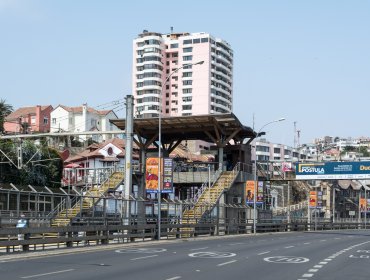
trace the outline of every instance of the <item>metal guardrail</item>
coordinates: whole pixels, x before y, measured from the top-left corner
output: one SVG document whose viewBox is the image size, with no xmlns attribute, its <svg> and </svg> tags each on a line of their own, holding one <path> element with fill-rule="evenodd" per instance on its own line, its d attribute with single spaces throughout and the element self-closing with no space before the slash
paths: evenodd
<svg viewBox="0 0 370 280">
<path fill-rule="evenodd" d="M 94 221 L 85 220 L 81 220 L 81 225 L 75 226 L 54 227 L 20 228 L 0 228 L 0 253 L 11 253 L 17 251 L 42 250 L 80 246 L 130 242 L 137 241 L 147 241 L 156 239 L 157 233 L 157 226 L 154 220 L 148 220 L 142 221 L 138 220 L 122 221 L 117 224 L 117 220 L 102 219 L 100 222 L 95 219 Z M 173 239 L 185 237 L 195 237 L 205 235 L 209 236 L 218 235 L 247 234 L 252 234 L 253 222 L 250 220 L 225 219 L 221 220 L 211 219 L 198 223 L 196 222 L 180 224 L 178 220 L 162 219 L 161 234 L 162 238 Z M 335 223 L 321 222 L 317 223 L 297 222 L 287 223 L 273 220 L 267 221 L 261 223 L 257 223 L 256 228 L 257 233 L 272 232 L 306 231 L 325 230 L 356 229 L 361 229 L 370 228 L 362 223 Z"/>
</svg>

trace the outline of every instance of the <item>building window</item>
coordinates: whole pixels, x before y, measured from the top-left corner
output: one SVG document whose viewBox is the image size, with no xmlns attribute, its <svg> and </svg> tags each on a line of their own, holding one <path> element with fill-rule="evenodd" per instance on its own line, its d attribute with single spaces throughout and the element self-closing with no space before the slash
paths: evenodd
<svg viewBox="0 0 370 280">
<path fill-rule="evenodd" d="M 205 43 L 208 42 L 208 38 L 201 38 L 201 43 Z"/>
<path fill-rule="evenodd" d="M 185 80 L 184 82 L 183 80 L 183 85 L 192 85 L 192 80 Z"/>
<path fill-rule="evenodd" d="M 43 122 L 43 124 L 48 124 L 48 118 L 46 117 L 44 117 Z"/>
<path fill-rule="evenodd" d="M 280 148 L 274 148 L 274 153 L 280 153 Z"/>
<path fill-rule="evenodd" d="M 188 88 L 181 90 L 183 91 L 183 95 L 184 94 L 192 93 L 192 88 Z"/>
<path fill-rule="evenodd" d="M 173 57 L 178 57 L 178 53 L 176 52 L 174 53 L 172 53 L 172 57 L 175 58 Z"/>
<path fill-rule="evenodd" d="M 184 72 L 183 75 L 183 77 L 192 77 L 192 72 Z"/>
<path fill-rule="evenodd" d="M 182 110 L 191 110 L 192 109 L 192 105 L 183 105 L 182 108 Z"/>
<path fill-rule="evenodd" d="M 190 56 L 183 56 L 183 61 L 188 61 L 192 60 L 192 55 L 188 55 Z"/>
<path fill-rule="evenodd" d="M 185 53 L 192 52 L 193 48 L 191 47 L 186 47 L 188 48 L 183 48 L 183 53 Z"/>
<path fill-rule="evenodd" d="M 188 44 L 192 44 L 192 40 L 190 39 L 186 40 L 184 40 L 183 43 L 184 45 Z"/>
<path fill-rule="evenodd" d="M 193 44 L 200 43 L 200 39 L 199 38 L 197 39 L 193 39 Z"/>
<path fill-rule="evenodd" d="M 56 118 L 52 118 L 52 124 L 55 125 L 56 123 Z"/>
<path fill-rule="evenodd" d="M 270 148 L 269 150 L 269 147 L 265 146 L 257 146 L 256 149 L 257 151 L 262 152 L 269 152 Z"/>
<path fill-rule="evenodd" d="M 178 43 L 173 43 L 175 44 L 171 44 L 170 47 L 171 48 L 178 48 Z"/>
</svg>

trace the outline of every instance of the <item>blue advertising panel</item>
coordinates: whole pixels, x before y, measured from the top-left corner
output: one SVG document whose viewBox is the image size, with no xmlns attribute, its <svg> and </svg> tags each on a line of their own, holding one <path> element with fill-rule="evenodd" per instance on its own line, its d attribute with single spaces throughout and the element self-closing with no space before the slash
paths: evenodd
<svg viewBox="0 0 370 280">
<path fill-rule="evenodd" d="M 370 161 L 360 161 L 356 162 L 336 162 L 314 163 L 296 163 L 296 179 L 306 180 L 325 179 L 370 179 Z"/>
</svg>

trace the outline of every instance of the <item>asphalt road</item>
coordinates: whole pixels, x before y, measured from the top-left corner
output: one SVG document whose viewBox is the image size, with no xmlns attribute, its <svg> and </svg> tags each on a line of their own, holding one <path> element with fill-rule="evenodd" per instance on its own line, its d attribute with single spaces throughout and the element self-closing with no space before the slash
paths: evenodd
<svg viewBox="0 0 370 280">
<path fill-rule="evenodd" d="M 40 256 L 14 260 L 0 258 L 0 278 L 5 280 L 20 279 L 68 279 L 111 280 L 115 279 L 142 280 L 168 280 L 187 279 L 191 280 L 242 279 L 274 280 L 279 279 L 285 280 L 292 279 L 298 280 L 305 279 L 365 280 L 370 278 L 370 230 L 354 230 L 353 231 L 307 232 L 233 236 L 220 238 L 214 237 L 205 239 L 179 240 L 172 242 L 163 241 L 159 242 L 120 245 L 114 248 L 107 247 L 88 252 L 72 251 L 60 251 L 61 254 L 54 256 Z"/>
</svg>

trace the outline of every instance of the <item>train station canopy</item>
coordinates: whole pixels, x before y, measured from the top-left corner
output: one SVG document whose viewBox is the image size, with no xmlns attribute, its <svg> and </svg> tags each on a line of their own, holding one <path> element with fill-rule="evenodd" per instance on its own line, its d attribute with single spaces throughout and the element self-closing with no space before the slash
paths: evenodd
<svg viewBox="0 0 370 280">
<path fill-rule="evenodd" d="M 227 114 L 193 115 L 192 116 L 166 117 L 161 117 L 161 143 L 164 145 L 169 145 L 174 148 L 183 140 L 200 140 L 215 144 L 220 147 L 226 146 L 231 141 L 236 144 L 241 144 L 246 138 L 250 141 L 256 137 L 256 132 L 251 128 L 243 125 L 233 113 Z M 156 145 L 155 141 L 158 141 L 159 129 L 159 118 L 135 118 L 133 121 L 134 132 L 138 138 L 134 140 L 139 146 L 148 146 L 152 144 Z M 126 120 L 124 119 L 109 120 L 120 129 L 125 131 Z"/>
</svg>

